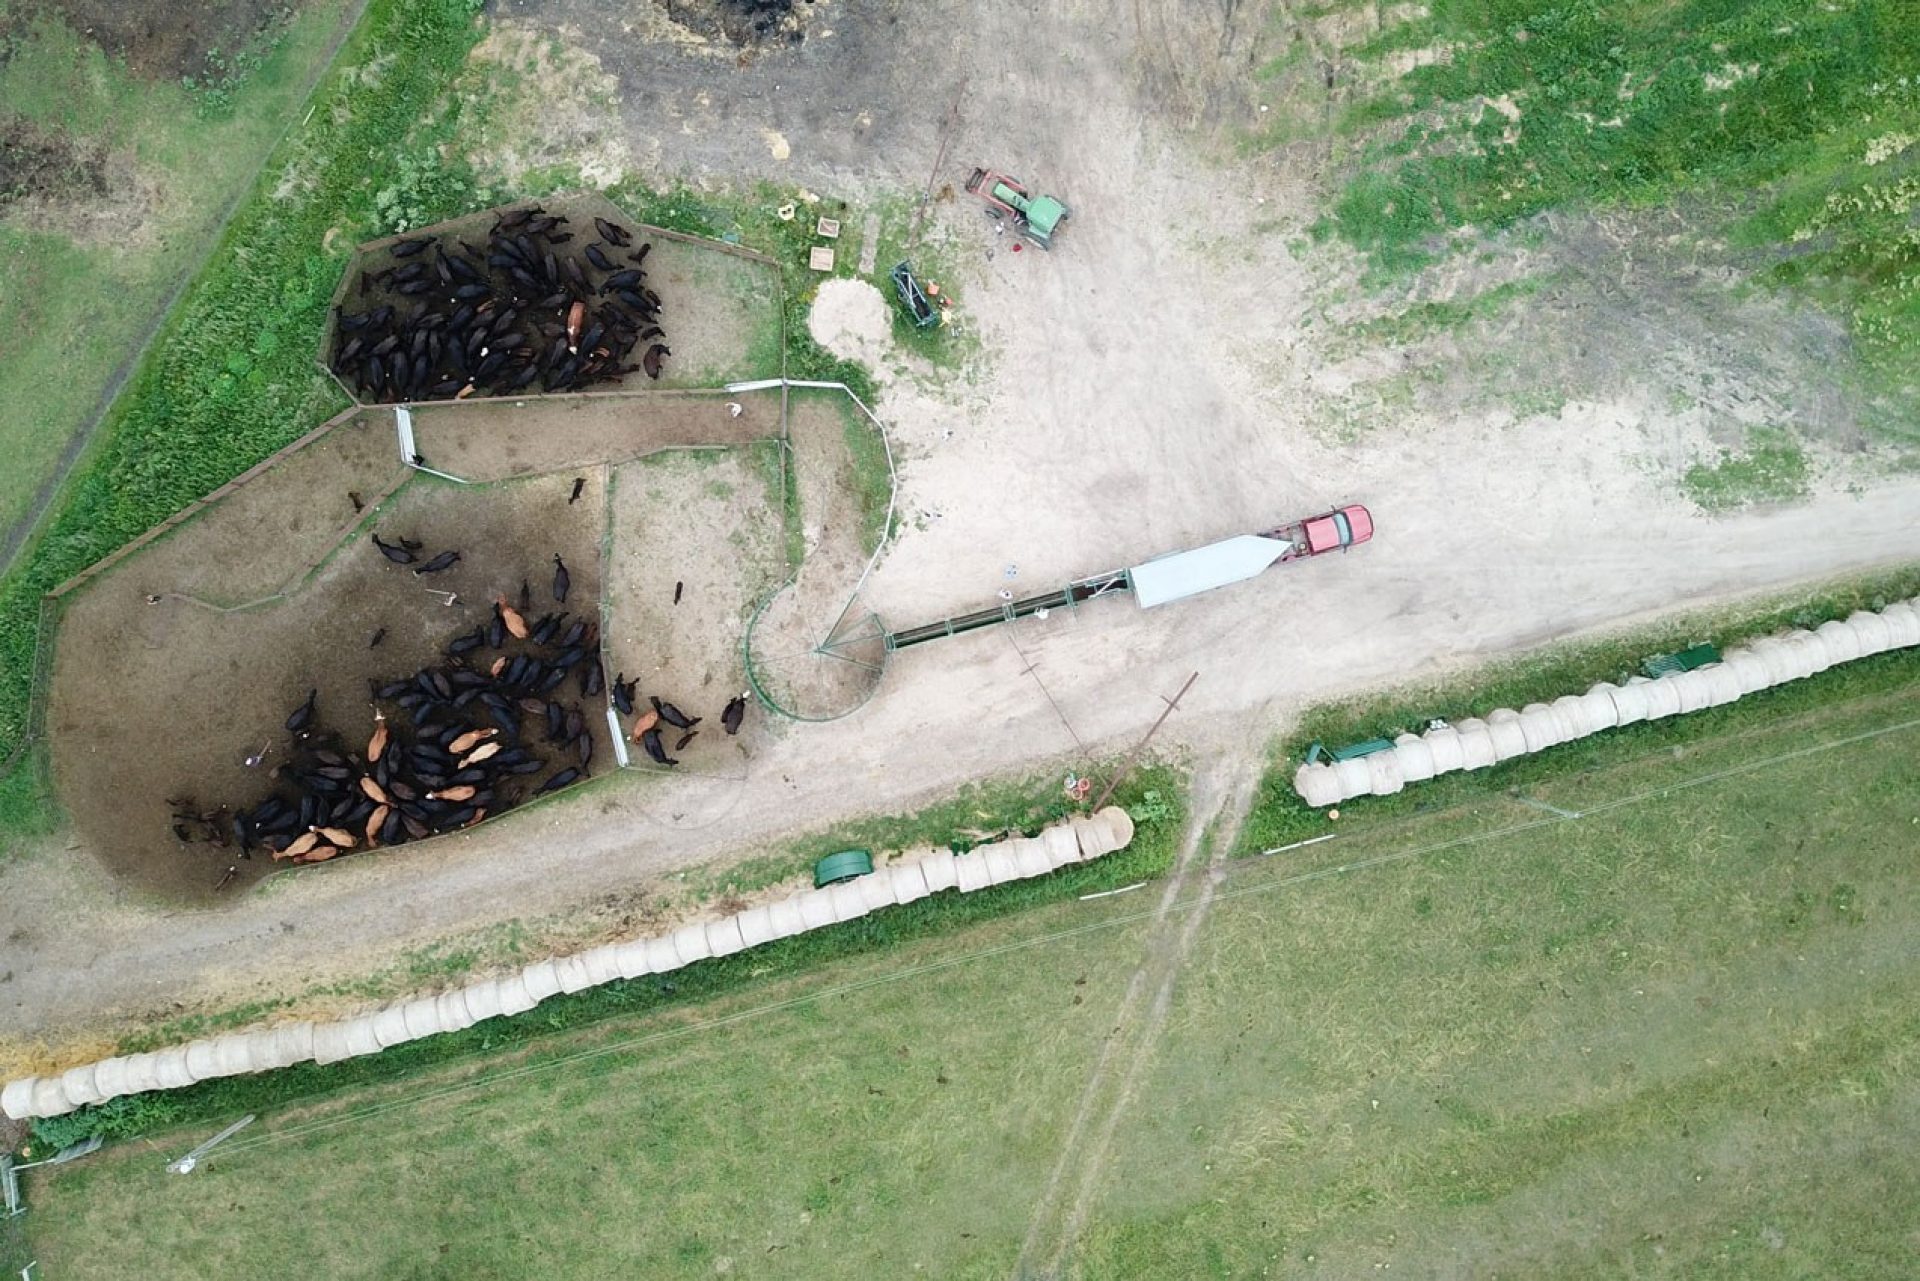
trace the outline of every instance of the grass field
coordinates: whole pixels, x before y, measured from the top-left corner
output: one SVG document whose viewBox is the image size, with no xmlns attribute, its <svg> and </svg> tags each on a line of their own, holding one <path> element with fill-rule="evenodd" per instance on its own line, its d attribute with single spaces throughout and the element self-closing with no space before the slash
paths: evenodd
<svg viewBox="0 0 1920 1281">
<path fill-rule="evenodd" d="M 1909 685 L 1532 787 L 1533 799 L 1587 816 L 1571 821 L 1507 797 L 1345 828 L 1339 841 L 1231 867 L 1182 970 L 1167 1025 L 1124 1116 L 1068 1270 L 1084 1278 L 1310 1275 L 1644 1275 L 1885 1277 L 1910 1271 L 1920 1115 L 1912 937 L 1920 910 L 1909 867 L 1920 817 L 1920 694 Z M 254 1276 L 280 1258 L 305 1257 L 309 1275 L 1007 1276 L 1145 939 L 1152 902 L 1146 894 L 1048 907 L 836 963 L 699 1006 L 606 1025 L 476 1069 L 471 1064 L 268 1116 L 189 1180 L 161 1170 L 203 1130 L 124 1146 L 29 1184 L 31 1237 L 48 1276 Z"/>
<path fill-rule="evenodd" d="M 66 142 L 125 156 L 130 175 L 110 185 L 107 197 L 60 200 L 53 209 L 0 213 L 0 255 L 7 264 L 8 287 L 0 293 L 0 332 L 9 335 L 0 369 L 0 402 L 9 406 L 0 435 L 10 465 L 0 471 L 0 530 L 21 518 L 67 444 L 83 426 L 118 366 L 135 354 L 141 335 L 178 281 L 205 257 L 222 215 L 296 114 L 349 6 L 348 0 L 317 0 L 301 5 L 253 70 L 225 94 L 217 111 L 181 83 L 140 80 L 54 20 L 19 20 L 6 59 L 0 61 L 0 119 L 20 120 Z"/>
</svg>

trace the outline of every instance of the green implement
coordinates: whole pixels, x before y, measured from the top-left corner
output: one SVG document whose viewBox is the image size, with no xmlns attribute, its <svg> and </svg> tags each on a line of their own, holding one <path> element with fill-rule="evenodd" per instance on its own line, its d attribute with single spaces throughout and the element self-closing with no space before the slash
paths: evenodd
<svg viewBox="0 0 1920 1281">
<path fill-rule="evenodd" d="M 891 270 L 890 277 L 903 306 L 916 327 L 924 329 L 939 326 L 942 322 L 942 316 L 938 308 L 934 306 L 912 273 L 909 263 L 902 261 Z"/>
<path fill-rule="evenodd" d="M 815 887 L 819 888 L 849 880 L 872 873 L 873 867 L 870 853 L 863 849 L 849 849 L 832 854 L 818 861 L 814 870 Z"/>
</svg>

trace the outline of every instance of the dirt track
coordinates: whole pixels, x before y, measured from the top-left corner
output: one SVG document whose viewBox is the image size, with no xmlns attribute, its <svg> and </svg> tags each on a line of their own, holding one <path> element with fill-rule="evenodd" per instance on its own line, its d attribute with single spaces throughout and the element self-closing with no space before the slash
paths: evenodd
<svg viewBox="0 0 1920 1281">
<path fill-rule="evenodd" d="M 881 406 L 902 452 L 906 532 L 875 574 L 868 600 L 896 627 L 990 603 L 1011 562 L 1025 591 L 1351 499 L 1372 505 L 1382 532 L 1366 550 L 1146 614 L 1124 600 L 898 655 L 875 700 L 847 721 L 773 735 L 740 782 L 694 778 L 621 782 L 406 860 L 368 860 L 216 913 L 153 914 L 113 887 L 91 862 L 47 853 L 0 873 L 0 898 L 36 903 L 58 929 L 14 928 L 0 1008 L 16 1036 L 73 1039 L 83 1028 L 130 1022 L 173 1003 L 228 1003 L 367 971 L 444 935 L 502 920 L 616 919 L 638 883 L 694 861 L 763 849 L 786 833 L 858 812 L 904 808 L 975 777 L 1132 739 L 1191 670 L 1201 677 L 1166 738 L 1202 752 L 1255 745 L 1303 703 L 1648 614 L 1920 555 L 1920 481 L 1894 482 L 1716 521 L 1692 514 L 1639 459 L 1673 424 L 1633 383 L 1519 427 L 1439 422 L 1415 407 L 1399 434 L 1334 445 L 1307 418 L 1316 370 L 1300 325 L 1309 282 L 1261 221 L 1306 207 L 1310 191 L 1286 168 L 1211 168 L 1176 129 L 1244 102 L 1249 36 L 1223 30 L 1213 7 L 1146 2 L 1123 24 L 1078 5 L 838 3 L 830 35 L 735 64 L 731 51 L 637 41 L 605 4 L 559 0 L 502 10 L 561 28 L 620 76 L 635 162 L 670 174 L 772 177 L 855 193 L 925 182 L 945 108 L 966 78 L 965 108 L 948 166 L 995 162 L 1043 176 L 1077 211 L 1055 254 L 1006 254 L 970 209 L 941 205 L 935 216 L 979 233 L 979 254 L 958 286 L 994 357 L 985 403 L 962 406 L 898 385 Z M 1164 61 L 1167 31 L 1197 31 L 1178 65 Z M 0 1069 L 24 1062 L 20 1040 L 0 1048 Z"/>
</svg>

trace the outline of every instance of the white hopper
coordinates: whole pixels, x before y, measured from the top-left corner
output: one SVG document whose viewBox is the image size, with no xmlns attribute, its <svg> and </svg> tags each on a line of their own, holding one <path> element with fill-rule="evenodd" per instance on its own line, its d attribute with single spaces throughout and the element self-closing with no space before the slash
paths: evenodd
<svg viewBox="0 0 1920 1281">
<path fill-rule="evenodd" d="M 1610 724 L 1604 725 L 1593 722 L 1590 716 L 1589 705 L 1583 695 L 1564 695 L 1554 700 L 1549 707 L 1556 717 L 1560 733 L 1560 742 L 1566 742 L 1588 736 L 1604 728 L 1611 728 Z"/>
<path fill-rule="evenodd" d="M 584 962 L 577 953 L 555 958 L 555 971 L 562 993 L 575 993 L 593 986 Z"/>
<path fill-rule="evenodd" d="M 1498 757 L 1490 731 L 1487 723 L 1477 718 L 1470 718 L 1459 723 L 1456 728 L 1461 747 L 1463 768 L 1470 770 L 1487 768 L 1496 763 Z"/>
<path fill-rule="evenodd" d="M 186 1068 L 195 1081 L 211 1079 L 218 1074 L 217 1064 L 214 1056 L 214 1041 L 209 1038 L 202 1038 L 189 1043 L 186 1048 Z"/>
<path fill-rule="evenodd" d="M 939 893 L 945 890 L 955 888 L 959 883 L 961 857 L 948 852 L 935 855 L 921 861 L 924 876 L 931 893 Z"/>
<path fill-rule="evenodd" d="M 668 973 L 679 967 L 679 958 L 670 938 L 665 936 L 657 936 L 646 940 L 646 958 L 647 972 L 655 974 Z"/>
<path fill-rule="evenodd" d="M 126 1093 L 141 1093 L 156 1089 L 159 1085 L 154 1054 L 149 1051 L 128 1056 L 126 1067 Z"/>
<path fill-rule="evenodd" d="M 1738 675 L 1723 662 L 1700 670 L 1708 691 L 1708 706 L 1718 706 L 1737 701 L 1743 694 Z"/>
<path fill-rule="evenodd" d="M 584 967 L 591 986 L 602 985 L 622 977 L 619 966 L 617 946 L 609 944 L 596 947 L 578 955 Z"/>
<path fill-rule="evenodd" d="M 1525 734 L 1521 726 L 1519 713 L 1510 708 L 1499 708 L 1489 713 L 1484 722 L 1497 760 L 1502 761 L 1526 754 L 1528 748 Z"/>
<path fill-rule="evenodd" d="M 10 1081 L 0 1088 L 0 1109 L 10 1118 L 17 1120 L 27 1119 L 33 1114 L 31 1109 L 37 1078 L 29 1077 Z"/>
<path fill-rule="evenodd" d="M 350 1058 L 376 1053 L 383 1047 L 375 1030 L 376 1014 L 364 1014 L 347 1021 L 345 1026 L 347 1054 Z"/>
<path fill-rule="evenodd" d="M 1653 680 L 1643 687 L 1648 703 L 1647 720 L 1655 720 L 1679 714 L 1680 706 L 1680 691 L 1668 677 Z"/>
<path fill-rule="evenodd" d="M 679 962 L 683 966 L 709 959 L 712 953 L 708 942 L 704 923 L 696 923 L 679 928 L 669 938 Z"/>
<path fill-rule="evenodd" d="M 779 936 L 774 927 L 769 906 L 761 905 L 747 910 L 737 915 L 742 938 L 747 948 L 756 947 Z M 634 977 L 634 973 L 623 964 L 623 973 L 628 977 Z"/>
<path fill-rule="evenodd" d="M 827 891 L 829 903 L 836 923 L 842 923 L 862 917 L 868 910 L 862 890 L 857 880 L 843 881 L 829 887 Z"/>
<path fill-rule="evenodd" d="M 1891 630 L 1885 618 L 1879 613 L 1863 610 L 1852 613 L 1846 621 L 1851 627 L 1860 643 L 1860 656 L 1868 656 L 1886 651 L 1893 646 Z"/>
<path fill-rule="evenodd" d="M 726 956 L 743 950 L 746 946 L 737 915 L 732 915 L 707 924 L 707 933 L 711 954 L 716 957 Z"/>
<path fill-rule="evenodd" d="M 1920 608 L 1910 602 L 1894 602 L 1881 611 L 1881 615 L 1888 625 L 1892 647 L 1903 648 L 1920 644 Z"/>
<path fill-rule="evenodd" d="M 1617 687 L 1609 682 L 1601 682 L 1592 686 L 1585 694 L 1579 696 L 1590 733 L 1615 728 L 1619 723 L 1619 711 L 1614 696 Z"/>
<path fill-rule="evenodd" d="M 1046 875 L 1053 870 L 1044 842 L 1038 839 L 1023 839 L 1014 843 L 1011 851 L 1017 868 L 1017 875 L 1023 879 Z M 1105 824 L 1096 824 L 1105 833 Z"/>
<path fill-rule="evenodd" d="M 1730 650 L 1724 655 L 1721 666 L 1735 677 L 1742 696 L 1767 688 L 1771 682 L 1766 664 L 1753 650 L 1743 647 Z"/>
<path fill-rule="evenodd" d="M 1527 753 L 1539 752 L 1556 745 L 1559 741 L 1559 726 L 1552 712 L 1545 704 L 1528 704 L 1519 714 L 1518 721 Z M 1490 717 L 1490 723 L 1498 723 Z"/>
<path fill-rule="evenodd" d="M 392 1005 L 375 1012 L 371 1022 L 373 1035 L 382 1049 L 405 1043 L 410 1037 L 403 1008 L 398 1005 Z"/>
<path fill-rule="evenodd" d="M 464 998 L 467 1009 L 476 1022 L 499 1016 L 502 1012 L 499 985 L 496 980 L 483 980 L 467 986 L 464 990 Z"/>
<path fill-rule="evenodd" d="M 1825 644 L 1828 652 L 1835 663 L 1850 662 L 1862 656 L 1862 644 L 1859 636 L 1850 623 L 1837 620 L 1831 620 L 1821 624 L 1815 631 Z"/>
<path fill-rule="evenodd" d="M 314 1037 L 314 1060 L 322 1066 L 343 1060 L 352 1056 L 348 1041 L 347 1024 L 343 1022 L 327 1022 L 316 1025 Z M 188 1081 L 195 1079 L 188 1073 Z"/>
<path fill-rule="evenodd" d="M 1403 790 L 1405 781 L 1400 771 L 1398 756 L 1394 751 L 1374 752 L 1363 759 L 1367 762 L 1369 771 L 1369 792 L 1374 795 L 1390 795 Z"/>
<path fill-rule="evenodd" d="M 806 930 L 818 929 L 835 922 L 831 898 L 826 890 L 818 888 L 800 893 L 794 899 Z"/>
<path fill-rule="evenodd" d="M 1430 729 L 1422 735 L 1422 741 L 1427 745 L 1432 757 L 1435 776 L 1460 770 L 1465 767 L 1465 758 L 1459 732 L 1452 724 Z"/>
<path fill-rule="evenodd" d="M 883 882 L 890 889 L 894 903 L 902 905 L 926 897 L 931 893 L 927 883 L 924 860 L 915 860 L 911 862 L 897 863 L 878 870 L 873 879 Z"/>
<path fill-rule="evenodd" d="M 522 968 L 522 978 L 529 994 L 539 1002 L 559 993 L 560 989 L 556 967 L 550 959 Z"/>
<path fill-rule="evenodd" d="M 33 1078 L 33 1090 L 30 1115 L 39 1116 L 56 1116 L 73 1110 L 76 1105 L 65 1096 L 58 1078 Z"/>
<path fill-rule="evenodd" d="M 789 937 L 802 932 L 807 928 L 796 898 L 790 897 L 769 905 L 769 914 L 773 938 Z"/>
<path fill-rule="evenodd" d="M 992 885 L 991 875 L 981 850 L 977 849 L 969 854 L 956 859 L 956 869 L 958 876 L 958 887 L 962 893 L 972 893 Z"/>
<path fill-rule="evenodd" d="M 1341 799 L 1362 795 L 1367 792 L 1371 783 L 1371 771 L 1363 758 L 1332 762 L 1332 768 L 1339 785 Z"/>
<path fill-rule="evenodd" d="M 64 1096 L 74 1104 L 82 1106 L 102 1102 L 109 1096 L 99 1090 L 96 1080 L 97 1063 L 89 1063 L 68 1070 L 58 1076 Z"/>
<path fill-rule="evenodd" d="M 167 1089 L 182 1088 L 193 1083 L 194 1079 L 186 1069 L 185 1046 L 174 1046 L 157 1052 L 155 1069 L 160 1088 Z M 311 1050 L 311 1042 L 309 1042 L 309 1053 L 304 1057 L 309 1058 L 315 1057 Z"/>
<path fill-rule="evenodd" d="M 1043 830 L 1040 839 L 1045 849 L 1051 866 L 1056 868 L 1080 861 L 1081 857 L 1078 840 L 1070 825 L 1054 825 Z"/>
<path fill-rule="evenodd" d="M 1311 807 L 1322 807 L 1335 804 L 1344 799 L 1338 778 L 1332 769 L 1321 763 L 1299 766 L 1294 777 L 1294 789 Z"/>
<path fill-rule="evenodd" d="M 861 915 L 885 909 L 895 904 L 889 867 L 881 866 L 873 873 L 859 877 L 847 884 L 858 895 Z"/>
<path fill-rule="evenodd" d="M 1671 674 L 1662 678 L 1662 683 L 1670 684 L 1677 697 L 1679 714 L 1691 714 L 1707 706 L 1710 698 L 1710 690 L 1702 669 Z"/>
<path fill-rule="evenodd" d="M 1434 755 L 1428 743 L 1420 737 L 1404 732 L 1395 739 L 1394 753 L 1397 759 L 1402 779 L 1407 783 L 1414 783 L 1430 780 L 1435 774 Z"/>
</svg>

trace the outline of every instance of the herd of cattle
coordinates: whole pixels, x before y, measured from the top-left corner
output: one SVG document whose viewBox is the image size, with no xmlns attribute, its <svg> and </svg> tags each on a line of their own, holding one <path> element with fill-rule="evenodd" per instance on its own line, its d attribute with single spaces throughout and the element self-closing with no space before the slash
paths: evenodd
<svg viewBox="0 0 1920 1281">
<path fill-rule="evenodd" d="M 319 863 L 353 850 L 395 845 L 474 825 L 530 797 L 558 790 L 588 777 L 595 749 L 589 700 L 605 699 L 626 722 L 626 733 L 660 766 L 678 765 L 670 751 L 682 751 L 700 732 L 701 719 L 654 695 L 641 702 L 637 679 L 605 678 L 595 622 L 558 608 L 534 616 L 534 588 L 523 578 L 515 604 L 503 594 L 494 597 L 490 619 L 449 639 L 439 660 L 401 678 L 368 682 L 374 722 L 364 741 L 324 727 L 315 690 L 285 720 L 291 738 L 284 761 L 271 770 L 272 791 L 250 807 L 203 812 L 190 800 L 173 800 L 173 832 L 180 840 L 236 847 L 242 858 L 264 849 L 276 862 Z M 386 560 L 422 575 L 444 571 L 462 559 L 457 549 L 428 556 L 415 540 L 384 541 L 375 533 L 372 544 Z M 567 606 L 572 576 L 557 553 L 549 591 L 555 606 Z M 727 736 L 739 733 L 747 702 L 743 694 L 727 703 L 720 717 Z M 368 644 L 377 649 L 387 632 L 381 627 Z M 269 753 L 264 748 L 247 762 L 259 765 Z"/>
<path fill-rule="evenodd" d="M 669 351 L 660 322 L 661 299 L 646 283 L 645 268 L 650 242 L 634 248 L 631 231 L 595 216 L 597 238 L 579 241 L 567 218 L 534 206 L 504 213 L 481 246 L 438 234 L 399 240 L 390 246 L 391 265 L 359 274 L 355 310 L 339 310 L 330 366 L 367 401 L 400 402 L 522 392 L 537 380 L 544 392 L 574 391 L 642 369 L 657 380 Z M 625 363 L 638 347 L 642 353 L 637 363 Z"/>
</svg>

